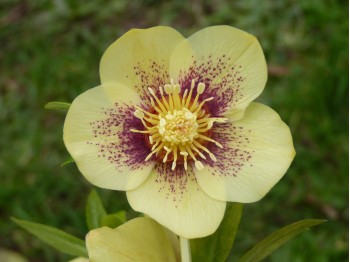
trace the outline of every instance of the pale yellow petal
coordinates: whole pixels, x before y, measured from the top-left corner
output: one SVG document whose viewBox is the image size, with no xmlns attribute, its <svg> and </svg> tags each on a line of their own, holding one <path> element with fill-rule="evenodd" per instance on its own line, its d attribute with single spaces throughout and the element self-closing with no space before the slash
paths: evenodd
<svg viewBox="0 0 350 262">
<path fill-rule="evenodd" d="M 78 257 L 69 261 L 67 262 L 89 262 L 89 259 L 87 258 L 82 257 Z"/>
<path fill-rule="evenodd" d="M 242 118 L 246 107 L 263 91 L 267 78 L 267 67 L 263 52 L 257 39 L 253 36 L 245 32 L 235 28 L 227 26 L 212 26 L 199 31 L 191 36 L 186 40 L 181 42 L 173 52 L 170 63 L 170 75 L 184 88 L 188 88 L 193 79 L 197 82 L 202 82 L 206 84 L 206 92 L 202 94 L 201 99 L 212 97 L 216 98 L 207 104 L 212 115 L 224 115 L 233 121 Z"/>
<path fill-rule="evenodd" d="M 2 248 L 0 248 L 0 261 L 5 262 L 28 262 L 28 260 L 20 254 L 17 253 L 13 251 Z"/>
<path fill-rule="evenodd" d="M 127 197 L 130 204 L 134 210 L 145 213 L 176 234 L 189 239 L 203 237 L 214 233 L 221 221 L 225 212 L 226 202 L 216 200 L 210 197 L 200 189 L 194 175 L 191 166 L 186 173 L 183 168 L 176 168 L 173 172 L 170 165 L 163 164 L 158 166 L 141 186 L 133 190 L 127 192 Z"/>
<path fill-rule="evenodd" d="M 106 50 L 101 60 L 100 67 L 100 75 L 102 83 L 106 83 L 115 82 L 124 84 L 129 87 L 138 91 L 140 95 L 144 96 L 144 91 L 147 90 L 147 87 L 158 88 L 170 82 L 169 73 L 169 61 L 171 53 L 178 43 L 184 39 L 182 35 L 172 28 L 163 26 L 159 26 L 146 29 L 134 29 L 127 32 L 111 45 Z"/>
<path fill-rule="evenodd" d="M 201 171 L 195 170 L 196 177 L 202 189 L 209 195 L 214 198 L 219 200 L 245 203 L 260 200 L 282 177 L 286 172 L 290 165 L 295 155 L 292 138 L 289 127 L 282 121 L 277 113 L 267 106 L 257 103 L 252 103 L 247 109 L 244 118 L 239 121 L 223 124 L 214 129 L 213 138 L 218 141 L 223 145 L 222 149 L 215 146 L 209 148 L 216 157 L 218 162 L 203 161 L 205 169 Z"/>
<path fill-rule="evenodd" d="M 73 102 L 67 114 L 64 126 L 63 134 L 64 142 L 69 152 L 75 161 L 79 169 L 88 181 L 99 187 L 118 190 L 126 190 L 134 188 L 143 182 L 150 173 L 154 165 L 151 161 L 145 162 L 144 160 L 150 150 L 145 146 L 143 134 L 131 133 L 130 128 L 138 129 L 142 128 L 140 120 L 133 116 L 134 109 L 134 105 L 141 105 L 141 100 L 137 93 L 129 89 L 122 85 L 114 84 L 104 84 L 104 85 L 91 89 L 77 97 Z"/>
<path fill-rule="evenodd" d="M 149 218 L 135 218 L 122 225 L 117 228 L 113 229 L 105 227 L 90 231 L 86 237 L 86 243 L 90 260 L 92 262 L 112 262 L 119 261 L 123 262 L 140 261 L 165 262 L 163 261 L 176 262 L 176 257 L 175 252 L 167 236 L 167 233 L 165 229 L 153 220 Z"/>
</svg>

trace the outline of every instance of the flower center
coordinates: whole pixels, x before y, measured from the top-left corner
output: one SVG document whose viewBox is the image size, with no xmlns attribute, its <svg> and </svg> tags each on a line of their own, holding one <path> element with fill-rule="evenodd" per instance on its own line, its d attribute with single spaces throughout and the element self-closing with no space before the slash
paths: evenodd
<svg viewBox="0 0 350 262">
<path fill-rule="evenodd" d="M 181 110 L 176 110 L 176 109 L 171 112 L 167 113 L 164 118 L 160 115 L 159 128 L 159 132 L 163 140 L 169 142 L 173 143 L 174 145 L 178 145 L 182 143 L 191 142 L 193 141 L 193 139 L 198 137 L 198 131 L 197 133 L 198 125 L 196 121 L 198 115 L 193 113 L 186 108 L 182 108 Z"/>
<path fill-rule="evenodd" d="M 134 115 L 141 120 L 146 130 L 139 130 L 131 129 L 131 132 L 144 133 L 151 148 L 151 152 L 144 161 L 148 161 L 154 154 L 163 163 L 172 161 L 172 171 L 176 168 L 177 163 L 183 163 L 184 169 L 187 170 L 188 161 L 194 161 L 195 167 L 199 170 L 203 170 L 203 165 L 199 158 L 206 159 L 205 152 L 214 162 L 217 158 L 210 152 L 206 146 L 209 142 L 213 143 L 222 148 L 221 144 L 210 138 L 209 131 L 213 126 L 214 122 L 223 123 L 228 120 L 225 118 L 210 117 L 208 110 L 204 107 L 205 103 L 214 99 L 213 97 L 205 99 L 200 102 L 198 101 L 199 97 L 205 90 L 205 84 L 200 82 L 197 86 L 197 95 L 192 99 L 193 90 L 196 82 L 192 81 L 190 89 L 186 89 L 182 95 L 180 95 L 181 88 L 171 80 L 171 83 L 159 88 L 159 98 L 155 93 L 153 89 L 149 88 L 151 108 L 147 110 L 137 106 Z"/>
</svg>

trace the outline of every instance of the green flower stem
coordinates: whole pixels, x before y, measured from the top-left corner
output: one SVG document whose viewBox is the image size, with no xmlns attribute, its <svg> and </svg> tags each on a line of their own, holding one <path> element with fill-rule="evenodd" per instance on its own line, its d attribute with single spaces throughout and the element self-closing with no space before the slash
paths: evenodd
<svg viewBox="0 0 350 262">
<path fill-rule="evenodd" d="M 188 239 L 180 237 L 180 241 L 181 257 L 181 262 L 190 262 L 192 261 L 191 257 L 190 242 Z"/>
</svg>

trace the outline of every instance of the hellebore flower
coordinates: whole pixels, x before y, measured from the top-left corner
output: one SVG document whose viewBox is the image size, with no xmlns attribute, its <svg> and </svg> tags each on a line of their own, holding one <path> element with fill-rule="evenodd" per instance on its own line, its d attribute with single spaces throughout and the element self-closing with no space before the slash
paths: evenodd
<svg viewBox="0 0 350 262">
<path fill-rule="evenodd" d="M 86 244 L 88 251 L 90 261 L 102 261 L 106 262 L 123 261 L 148 261 L 161 262 L 166 261 L 173 262 L 180 261 L 180 251 L 179 242 L 176 236 L 151 219 L 143 217 L 139 217 L 131 220 L 120 226 L 114 229 L 106 227 L 95 229 L 89 232 L 86 237 Z"/>
<path fill-rule="evenodd" d="M 64 126 L 64 142 L 82 174 L 93 184 L 102 188 L 127 191 L 127 198 L 133 209 L 145 213 L 183 238 L 203 237 L 213 233 L 219 225 L 225 212 L 226 201 L 247 203 L 259 200 L 277 183 L 287 170 L 295 154 L 290 129 L 270 107 L 252 101 L 262 92 L 267 80 L 267 67 L 261 47 L 255 37 L 240 30 L 227 26 L 213 26 L 202 30 L 186 39 L 171 27 L 156 27 L 148 29 L 135 29 L 128 32 L 111 45 L 103 55 L 100 66 L 101 85 L 87 91 L 76 98 L 69 109 Z"/>
</svg>

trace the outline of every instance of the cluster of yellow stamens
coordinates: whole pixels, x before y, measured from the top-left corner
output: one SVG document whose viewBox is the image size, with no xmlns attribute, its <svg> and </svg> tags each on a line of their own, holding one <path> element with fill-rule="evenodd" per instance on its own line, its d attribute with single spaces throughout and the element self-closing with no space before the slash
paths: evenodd
<svg viewBox="0 0 350 262">
<path fill-rule="evenodd" d="M 150 159 L 155 154 L 163 163 L 172 161 L 172 171 L 176 168 L 177 162 L 183 163 L 184 169 L 187 170 L 188 162 L 191 158 L 194 162 L 195 166 L 198 170 L 203 170 L 203 163 L 197 158 L 207 159 L 203 152 L 207 153 L 212 160 L 216 161 L 215 155 L 211 153 L 205 145 L 208 143 L 214 143 L 219 147 L 223 147 L 220 143 L 210 138 L 209 134 L 214 122 L 223 123 L 228 120 L 225 118 L 219 118 L 211 117 L 208 111 L 203 107 L 205 103 L 214 99 L 214 96 L 203 100 L 199 103 L 198 99 L 205 89 L 205 84 L 200 82 L 197 86 L 197 93 L 194 99 L 192 99 L 193 90 L 196 82 L 192 81 L 190 89 L 186 89 L 182 95 L 179 94 L 181 90 L 180 85 L 171 81 L 171 83 L 159 88 L 159 99 L 152 88 L 148 88 L 150 95 L 150 102 L 152 106 L 149 111 L 137 106 L 134 115 L 141 120 L 146 130 L 139 130 L 131 129 L 131 131 L 146 134 L 151 148 L 151 153 L 146 157 L 145 161 Z"/>
</svg>

